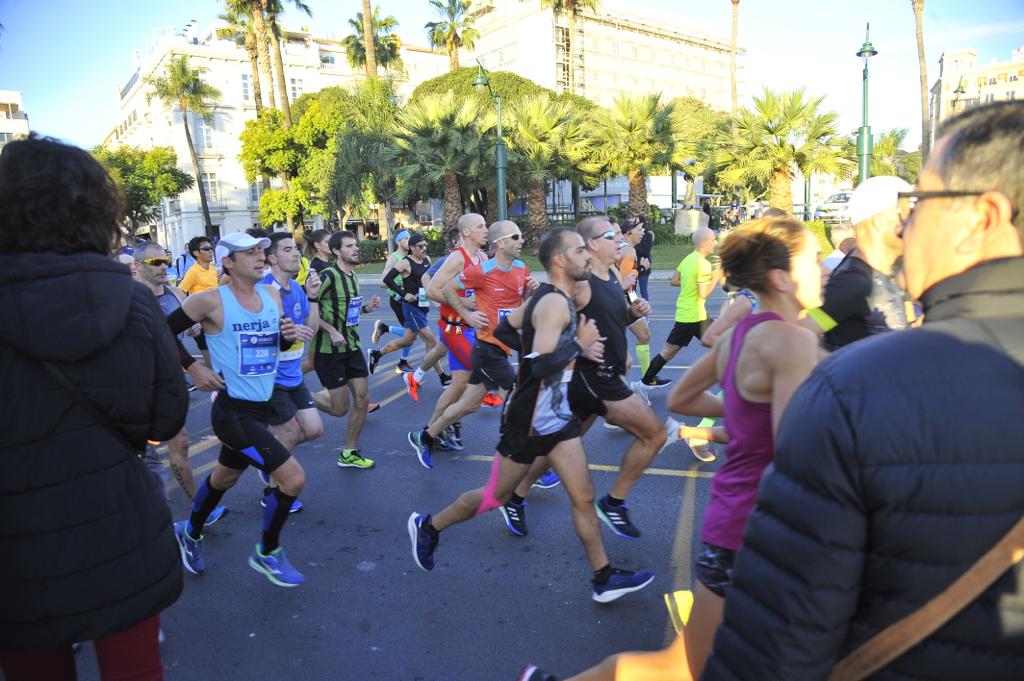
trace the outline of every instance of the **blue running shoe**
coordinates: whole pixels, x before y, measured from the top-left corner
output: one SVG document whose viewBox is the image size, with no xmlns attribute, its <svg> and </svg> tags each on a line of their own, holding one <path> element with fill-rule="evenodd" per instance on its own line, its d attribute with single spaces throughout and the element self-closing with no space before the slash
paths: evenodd
<svg viewBox="0 0 1024 681">
<path fill-rule="evenodd" d="M 454 445 L 450 440 L 447 433 L 442 433 L 436 438 L 436 442 L 438 447 L 441 451 L 452 451 L 456 449 Z"/>
<path fill-rule="evenodd" d="M 212 525 L 221 519 L 227 514 L 229 509 L 224 506 L 216 506 L 207 518 L 205 525 L 207 526 Z"/>
<path fill-rule="evenodd" d="M 525 510 L 526 502 L 516 503 L 510 501 L 498 508 L 509 530 L 514 534 L 518 536 L 528 536 L 528 529 L 525 520 Z"/>
<path fill-rule="evenodd" d="M 446 434 L 446 438 L 454 450 L 463 450 L 464 446 L 462 442 L 461 433 L 461 424 L 455 423 L 448 427 Z"/>
<path fill-rule="evenodd" d="M 419 567 L 427 572 L 434 568 L 434 559 L 433 555 L 438 542 L 438 534 L 431 534 L 423 525 L 430 520 L 430 516 L 413 512 L 408 519 L 407 526 L 412 546 L 413 559 Z"/>
<path fill-rule="evenodd" d="M 624 503 L 618 506 L 613 506 L 609 503 L 608 496 L 606 495 L 594 503 L 597 516 L 618 536 L 630 539 L 636 539 L 641 536 L 641 532 L 630 520 L 628 507 Z"/>
<path fill-rule="evenodd" d="M 602 603 L 607 603 L 615 600 L 626 594 L 642 589 L 652 582 L 655 576 L 651 571 L 635 572 L 613 568 L 607 581 L 603 584 L 593 583 L 593 600 Z"/>
<path fill-rule="evenodd" d="M 299 512 L 304 509 L 304 504 L 300 500 L 296 499 L 292 503 L 289 513 L 293 514 Z M 266 500 L 264 496 L 260 502 L 261 508 L 266 508 Z"/>
<path fill-rule="evenodd" d="M 424 436 L 425 429 L 422 431 L 415 431 L 409 432 L 407 438 L 414 451 L 415 451 L 419 461 L 425 468 L 430 469 L 434 467 L 432 460 L 432 448 Z"/>
<path fill-rule="evenodd" d="M 258 476 L 265 485 L 270 486 L 270 477 L 268 473 L 261 469 L 257 469 Z"/>
<path fill-rule="evenodd" d="M 533 483 L 532 487 L 536 487 L 542 489 L 547 489 L 557 487 L 561 482 L 559 476 L 553 469 L 548 469 L 537 481 Z"/>
<path fill-rule="evenodd" d="M 251 567 L 264 575 L 274 584 L 283 587 L 296 587 L 304 582 L 304 575 L 291 564 L 284 553 L 283 547 L 279 547 L 265 556 L 262 552 L 258 543 L 250 555 L 248 561 Z"/>
<path fill-rule="evenodd" d="M 204 550 L 203 537 L 194 539 L 188 535 L 187 530 L 188 520 L 183 520 L 174 524 L 175 537 L 178 544 L 183 565 L 192 574 L 201 575 L 205 570 Z"/>
</svg>

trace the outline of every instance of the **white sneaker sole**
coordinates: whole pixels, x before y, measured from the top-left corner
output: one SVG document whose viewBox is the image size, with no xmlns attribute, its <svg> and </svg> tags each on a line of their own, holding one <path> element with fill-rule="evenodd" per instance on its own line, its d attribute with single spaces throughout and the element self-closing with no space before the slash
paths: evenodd
<svg viewBox="0 0 1024 681">
<path fill-rule="evenodd" d="M 417 549 L 418 545 L 417 541 L 418 527 L 416 523 L 416 519 L 419 514 L 413 512 L 410 516 L 407 522 L 407 526 L 411 544 L 413 560 L 420 569 L 428 572 L 431 570 L 421 565 L 418 555 Z"/>
<path fill-rule="evenodd" d="M 600 603 L 609 603 L 627 594 L 641 590 L 650 584 L 656 576 L 652 574 L 650 578 L 641 584 L 632 587 L 605 592 L 601 594 L 594 592 L 592 596 L 593 600 Z"/>
</svg>

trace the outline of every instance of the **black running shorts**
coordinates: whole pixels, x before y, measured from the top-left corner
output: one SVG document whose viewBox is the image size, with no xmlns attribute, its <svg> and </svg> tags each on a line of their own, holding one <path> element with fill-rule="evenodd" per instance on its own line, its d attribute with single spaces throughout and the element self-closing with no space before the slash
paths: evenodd
<svg viewBox="0 0 1024 681">
<path fill-rule="evenodd" d="M 314 360 L 314 368 L 320 381 L 325 388 L 329 390 L 344 386 L 351 379 L 367 377 L 369 373 L 365 355 L 360 349 L 347 352 L 337 353 L 316 353 Z"/>
<path fill-rule="evenodd" d="M 269 473 L 273 472 L 290 458 L 290 453 L 269 431 L 268 426 L 271 416 L 270 402 L 254 402 L 232 398 L 222 390 L 214 401 L 211 411 L 211 421 L 214 433 L 223 444 L 217 461 L 223 465 L 234 470 L 244 470 L 251 465 Z"/>
<path fill-rule="evenodd" d="M 694 337 L 701 339 L 708 328 L 714 320 L 710 318 L 697 322 L 675 322 L 666 342 L 671 345 L 682 347 L 687 347 Z"/>
<path fill-rule="evenodd" d="M 270 414 L 269 423 L 275 426 L 284 424 L 291 420 L 298 411 L 316 408 L 308 388 L 301 383 L 293 387 L 286 387 L 275 385 L 270 401 Z"/>
<path fill-rule="evenodd" d="M 578 419 L 584 421 L 592 415 L 603 416 L 607 414 L 606 402 L 618 402 L 629 398 L 633 393 L 626 383 L 622 375 L 609 370 L 592 370 L 579 368 L 574 371 L 568 390 L 569 406 Z"/>
<path fill-rule="evenodd" d="M 697 579 L 706 587 L 718 596 L 725 597 L 725 589 L 731 584 L 733 568 L 735 557 L 735 551 L 702 542 L 695 563 L 695 571 Z"/>
<path fill-rule="evenodd" d="M 574 418 L 560 431 L 552 434 L 540 436 L 533 436 L 529 435 L 518 428 L 503 424 L 500 431 L 500 438 L 497 448 L 498 453 L 519 464 L 530 465 L 536 458 L 549 455 L 558 444 L 564 441 L 579 437 L 581 433 L 581 423 Z"/>
<path fill-rule="evenodd" d="M 393 297 L 389 297 L 389 304 L 398 321 L 400 326 L 404 326 L 405 322 L 404 309 L 403 311 L 402 301 Z"/>
<path fill-rule="evenodd" d="M 472 351 L 471 357 L 472 371 L 468 380 L 469 384 L 484 384 L 488 390 L 511 390 L 515 382 L 515 372 L 509 361 L 508 356 L 503 349 L 496 345 L 483 341 L 478 340 Z"/>
</svg>

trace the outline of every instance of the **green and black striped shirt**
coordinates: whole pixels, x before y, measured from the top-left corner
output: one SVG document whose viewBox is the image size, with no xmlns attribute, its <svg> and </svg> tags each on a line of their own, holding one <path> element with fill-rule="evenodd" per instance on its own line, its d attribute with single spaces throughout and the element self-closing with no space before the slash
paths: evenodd
<svg viewBox="0 0 1024 681">
<path fill-rule="evenodd" d="M 318 353 L 343 353 L 360 349 L 360 340 L 358 330 L 358 324 L 363 302 L 357 277 L 354 272 L 349 276 L 334 263 L 320 271 L 321 285 L 318 296 L 321 319 L 342 333 L 348 344 L 344 346 L 335 346 L 327 332 L 318 330 L 315 340 L 315 348 Z"/>
</svg>

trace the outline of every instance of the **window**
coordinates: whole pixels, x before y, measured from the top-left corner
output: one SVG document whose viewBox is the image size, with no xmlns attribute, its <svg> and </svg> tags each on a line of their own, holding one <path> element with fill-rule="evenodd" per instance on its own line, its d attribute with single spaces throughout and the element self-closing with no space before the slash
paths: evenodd
<svg viewBox="0 0 1024 681">
<path fill-rule="evenodd" d="M 995 85 L 997 81 L 996 82 L 996 78 L 992 77 L 990 79 L 989 77 L 988 84 L 991 85 Z"/>
<path fill-rule="evenodd" d="M 170 215 L 180 215 L 181 211 L 180 202 L 180 197 L 175 197 L 168 200 L 168 210 Z"/>
<path fill-rule="evenodd" d="M 984 98 L 984 103 L 989 103 L 995 101 L 995 95 L 993 94 L 986 94 Z"/>
<path fill-rule="evenodd" d="M 262 179 L 249 184 L 249 199 L 251 203 L 258 204 L 260 197 L 263 194 L 264 190 Z"/>
<path fill-rule="evenodd" d="M 13 139 L 13 134 L 6 132 L 0 132 L 0 146 L 2 146 Z"/>
<path fill-rule="evenodd" d="M 241 79 L 243 102 L 249 103 L 252 99 L 252 88 L 251 75 L 247 74 L 242 74 Z"/>
<path fill-rule="evenodd" d="M 221 201 L 219 184 L 216 173 L 208 172 L 202 172 L 201 177 L 202 185 L 205 192 L 207 200 L 209 204 L 219 204 Z"/>
<path fill-rule="evenodd" d="M 212 117 L 208 118 L 201 118 L 196 115 L 193 133 L 193 142 L 197 153 L 213 149 L 213 130 L 214 126 Z"/>
<path fill-rule="evenodd" d="M 1007 91 L 1006 96 L 1006 100 L 1008 101 L 1012 101 L 1016 99 L 1015 95 L 1016 95 L 1015 91 L 1010 90 L 1012 91 Z"/>
<path fill-rule="evenodd" d="M 326 54 L 328 55 L 321 55 L 320 60 L 322 64 L 335 64 L 335 57 L 332 55 Z"/>
<path fill-rule="evenodd" d="M 291 96 L 292 100 L 298 99 L 303 93 L 303 84 L 301 79 L 292 78 L 290 81 Z"/>
</svg>

